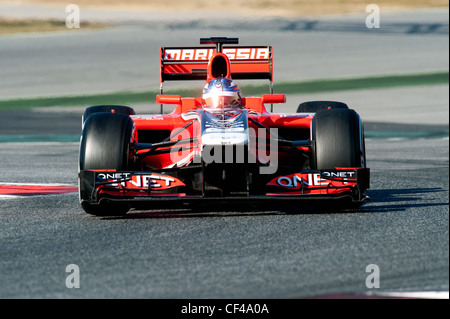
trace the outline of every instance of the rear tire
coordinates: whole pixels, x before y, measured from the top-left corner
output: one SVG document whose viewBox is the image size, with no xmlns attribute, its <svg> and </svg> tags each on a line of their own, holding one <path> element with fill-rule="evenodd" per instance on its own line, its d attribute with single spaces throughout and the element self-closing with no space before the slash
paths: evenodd
<svg viewBox="0 0 450 319">
<path fill-rule="evenodd" d="M 311 164 L 312 169 L 333 169 L 336 167 L 366 167 L 364 132 L 363 126 L 360 117 L 354 110 L 346 109 L 331 109 L 329 110 L 317 112 L 314 117 L 311 124 L 311 138 L 314 144 L 314 148 Z"/>
<path fill-rule="evenodd" d="M 98 105 L 96 106 L 92 106 L 87 108 L 83 114 L 82 117 L 82 124 L 84 124 L 87 119 L 90 115 L 95 113 L 104 112 L 120 114 L 134 115 L 136 114 L 133 108 L 127 106 L 115 105 Z"/>
<path fill-rule="evenodd" d="M 81 137 L 79 157 L 79 170 L 98 169 L 108 169 L 125 170 L 129 169 L 129 148 L 134 128 L 134 124 L 130 117 L 126 114 L 98 112 L 89 115 L 84 124 Z M 129 209 L 128 205 L 104 203 L 94 205 L 88 203 L 87 199 L 82 199 L 80 194 L 80 199 L 83 209 L 89 214 L 100 216 L 118 216 L 126 214 Z"/>
<path fill-rule="evenodd" d="M 316 113 L 323 110 L 334 109 L 348 109 L 348 108 L 347 104 L 341 102 L 331 101 L 311 101 L 307 102 L 300 103 L 297 109 L 297 113 Z"/>
</svg>

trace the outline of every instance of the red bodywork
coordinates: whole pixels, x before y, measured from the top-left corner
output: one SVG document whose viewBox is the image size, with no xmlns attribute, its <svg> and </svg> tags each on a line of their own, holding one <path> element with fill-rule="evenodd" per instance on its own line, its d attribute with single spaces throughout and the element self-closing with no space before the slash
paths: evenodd
<svg viewBox="0 0 450 319">
<path fill-rule="evenodd" d="M 231 164 L 217 163 L 205 165 L 203 159 L 205 146 L 202 139 L 206 130 L 203 126 L 204 106 L 201 97 L 184 98 L 180 96 L 159 94 L 156 99 L 157 104 L 168 104 L 175 107 L 171 114 L 151 115 L 131 115 L 134 131 L 128 156 L 133 169 L 123 171 L 98 169 L 81 172 L 81 176 L 88 182 L 80 185 L 91 205 L 104 199 L 114 201 L 127 201 L 131 204 L 153 201 L 187 201 L 204 200 L 227 201 L 231 199 L 260 201 L 276 199 L 325 199 L 348 198 L 355 202 L 363 202 L 366 198 L 364 192 L 369 186 L 368 168 L 360 167 L 341 168 L 335 167 L 326 170 L 315 170 L 310 168 L 308 162 L 314 147 L 311 141 L 311 123 L 314 113 L 282 114 L 272 113 L 267 110 L 268 105 L 287 102 L 285 94 L 268 94 L 257 97 L 244 97 L 239 115 L 246 116 L 248 139 L 245 149 L 245 163 Z M 162 94 L 164 82 L 172 80 L 210 80 L 220 76 L 237 79 L 268 79 L 272 88 L 273 75 L 273 48 L 269 46 L 245 47 L 161 48 L 160 75 Z M 276 170 L 266 174 L 261 173 L 261 168 L 268 168 L 276 158 Z M 276 141 L 276 149 L 268 148 L 271 141 Z"/>
</svg>

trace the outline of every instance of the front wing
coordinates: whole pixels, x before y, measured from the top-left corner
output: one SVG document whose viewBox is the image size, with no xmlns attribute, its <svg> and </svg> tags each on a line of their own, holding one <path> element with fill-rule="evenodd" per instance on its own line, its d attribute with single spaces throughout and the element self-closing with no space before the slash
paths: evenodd
<svg viewBox="0 0 450 319">
<path fill-rule="evenodd" d="M 263 205 L 272 204 L 278 205 L 301 202 L 327 203 L 339 201 L 347 203 L 351 206 L 360 206 L 364 201 L 369 199 L 365 192 L 370 186 L 370 168 L 337 168 L 332 170 L 304 170 L 294 174 L 271 176 L 261 192 L 257 193 L 247 192 L 240 192 L 232 196 L 209 196 L 202 193 L 192 194 L 185 182 L 176 177 L 166 174 L 154 173 L 146 171 L 85 170 L 79 172 L 79 185 L 80 203 L 86 202 L 91 205 L 96 205 L 105 202 L 125 202 L 132 208 L 151 209 L 178 206 L 184 204 L 227 203 L 227 204 L 244 202 Z M 248 189 L 252 189 L 251 184 Z"/>
</svg>

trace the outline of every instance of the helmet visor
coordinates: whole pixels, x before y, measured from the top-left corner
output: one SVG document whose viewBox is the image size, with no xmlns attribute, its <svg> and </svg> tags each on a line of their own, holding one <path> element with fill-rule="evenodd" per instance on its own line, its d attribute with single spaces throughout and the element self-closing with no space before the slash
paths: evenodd
<svg viewBox="0 0 450 319">
<path fill-rule="evenodd" d="M 206 107 L 209 107 L 216 108 L 228 105 L 232 105 L 233 104 L 237 101 L 239 101 L 239 97 L 237 93 L 238 92 L 225 92 L 221 91 L 223 92 L 213 92 L 208 94 L 204 94 L 203 98 L 205 102 Z"/>
</svg>

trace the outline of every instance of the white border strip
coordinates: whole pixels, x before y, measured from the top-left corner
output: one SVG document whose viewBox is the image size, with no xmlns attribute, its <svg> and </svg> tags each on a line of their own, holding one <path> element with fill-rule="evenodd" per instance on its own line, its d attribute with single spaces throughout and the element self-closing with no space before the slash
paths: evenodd
<svg viewBox="0 0 450 319">
<path fill-rule="evenodd" d="M 372 293 L 368 295 L 383 297 L 405 298 L 429 299 L 449 299 L 449 292 L 447 291 L 417 291 L 415 292 L 392 292 L 374 293 Z"/>
</svg>

